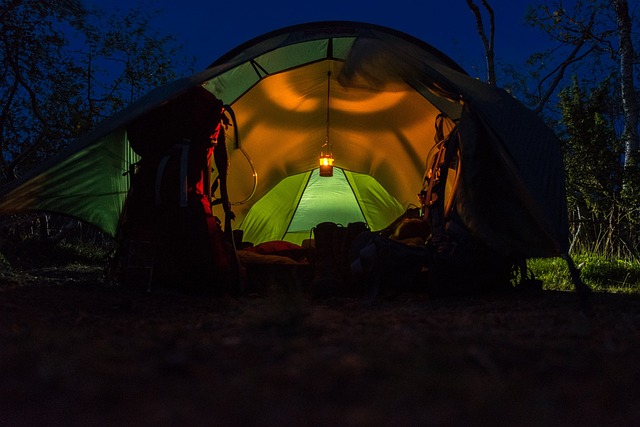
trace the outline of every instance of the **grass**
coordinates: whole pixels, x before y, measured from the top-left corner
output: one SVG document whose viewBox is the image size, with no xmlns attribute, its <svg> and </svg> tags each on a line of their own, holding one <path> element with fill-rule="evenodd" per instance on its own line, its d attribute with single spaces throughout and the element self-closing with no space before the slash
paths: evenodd
<svg viewBox="0 0 640 427">
<path fill-rule="evenodd" d="M 0 243 L 0 271 L 6 274 L 13 270 L 22 271 L 41 268 L 79 266 L 104 267 L 113 249 L 113 242 L 105 242 L 98 244 L 78 242 L 60 242 L 56 244 L 48 244 L 36 238 Z M 640 260 L 622 259 L 590 252 L 571 255 L 580 272 L 582 280 L 595 291 L 622 294 L 640 294 Z M 570 291 L 575 290 L 566 262 L 560 258 L 528 259 L 528 267 L 538 279 L 542 280 L 545 290 Z"/>
<path fill-rule="evenodd" d="M 13 269 L 23 270 L 47 267 L 64 267 L 71 264 L 76 264 L 96 266 L 105 264 L 112 249 L 112 244 L 99 245 L 90 243 L 61 241 L 57 243 L 49 242 L 34 237 L 21 240 L 3 243 L 0 247 L 0 269 Z"/>
<path fill-rule="evenodd" d="M 625 260 L 592 253 L 573 254 L 573 259 L 580 272 L 582 280 L 595 291 L 603 292 L 629 294 L 640 293 L 640 260 Z M 558 257 L 548 259 L 533 259 L 528 261 L 528 266 L 535 276 L 543 281 L 544 289 L 569 291 L 574 289 L 566 262 Z"/>
</svg>

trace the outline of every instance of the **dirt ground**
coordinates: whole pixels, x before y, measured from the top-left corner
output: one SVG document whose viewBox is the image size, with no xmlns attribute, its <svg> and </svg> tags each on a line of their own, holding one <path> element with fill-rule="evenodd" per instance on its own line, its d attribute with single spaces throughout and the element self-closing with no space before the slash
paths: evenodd
<svg viewBox="0 0 640 427">
<path fill-rule="evenodd" d="M 275 284 L 241 297 L 197 297 L 158 292 L 133 292 L 105 284 L 96 268 L 70 270 L 42 269 L 18 280 L 14 275 L 0 275 L 0 422 L 1 426 L 299 426 L 476 426 L 640 426 L 640 297 L 593 293 L 590 312 L 584 312 L 575 293 L 545 291 L 534 295 L 497 295 L 469 298 L 436 298 L 414 293 L 384 295 L 371 302 L 363 298 L 312 299 L 305 290 Z"/>
</svg>

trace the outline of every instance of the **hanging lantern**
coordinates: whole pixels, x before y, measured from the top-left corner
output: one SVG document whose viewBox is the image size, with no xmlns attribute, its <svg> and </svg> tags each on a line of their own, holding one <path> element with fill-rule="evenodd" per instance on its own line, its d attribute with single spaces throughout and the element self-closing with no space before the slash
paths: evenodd
<svg viewBox="0 0 640 427">
<path fill-rule="evenodd" d="M 331 153 L 327 154 L 321 153 L 319 160 L 319 173 L 321 177 L 329 177 L 333 176 L 333 167 L 334 159 Z"/>
</svg>

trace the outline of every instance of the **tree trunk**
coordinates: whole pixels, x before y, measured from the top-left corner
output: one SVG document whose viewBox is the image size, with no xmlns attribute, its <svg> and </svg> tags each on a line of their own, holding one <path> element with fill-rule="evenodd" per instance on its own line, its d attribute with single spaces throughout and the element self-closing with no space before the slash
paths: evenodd
<svg viewBox="0 0 640 427">
<path fill-rule="evenodd" d="M 476 20 L 477 30 L 480 37 L 483 43 L 485 53 L 485 57 L 487 65 L 487 82 L 491 85 L 496 85 L 495 59 L 494 48 L 495 23 L 494 12 L 487 0 L 482 0 L 482 4 L 487 11 L 488 12 L 490 21 L 489 36 L 487 36 L 484 26 L 480 8 L 475 4 L 473 0 L 467 0 L 468 6 L 474 14 Z"/>
<path fill-rule="evenodd" d="M 617 20 L 619 43 L 622 103 L 625 119 L 625 127 L 623 136 L 625 145 L 625 152 L 624 166 L 627 171 L 632 167 L 637 166 L 637 156 L 639 144 L 638 126 L 640 109 L 634 86 L 633 61 L 635 56 L 631 36 L 632 22 L 628 14 L 628 0 L 614 0 L 615 9 Z"/>
</svg>

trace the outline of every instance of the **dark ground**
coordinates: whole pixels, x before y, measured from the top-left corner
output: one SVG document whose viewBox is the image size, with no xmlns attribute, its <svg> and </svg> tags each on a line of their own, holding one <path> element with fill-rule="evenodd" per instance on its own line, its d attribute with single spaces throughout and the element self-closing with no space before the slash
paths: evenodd
<svg viewBox="0 0 640 427">
<path fill-rule="evenodd" d="M 284 290 L 273 284 L 267 291 L 238 298 L 207 298 L 161 293 L 136 293 L 101 283 L 96 267 L 71 271 L 43 269 L 21 279 L 7 275 L 0 278 L 0 422 L 1 426 L 124 426 L 141 425 L 168 426 L 205 425 L 238 426 L 466 426 L 470 425 L 531 426 L 640 426 L 640 296 L 592 294 L 592 312 L 583 314 L 576 293 L 546 291 L 536 295 L 501 295 L 471 298 L 431 298 L 425 295 L 407 294 L 378 298 L 373 304 L 357 298 L 310 299 L 306 292 Z"/>
</svg>

